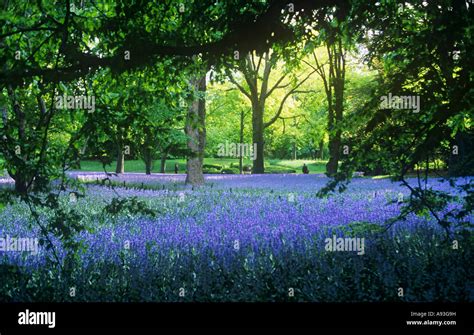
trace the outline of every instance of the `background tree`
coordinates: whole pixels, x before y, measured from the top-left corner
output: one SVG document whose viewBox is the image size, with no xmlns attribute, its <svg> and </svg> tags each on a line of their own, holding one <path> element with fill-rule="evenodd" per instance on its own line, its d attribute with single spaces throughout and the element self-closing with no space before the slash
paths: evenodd
<svg viewBox="0 0 474 335">
<path fill-rule="evenodd" d="M 209 87 L 208 99 L 209 103 L 207 122 L 207 135 L 206 155 L 213 157 L 218 157 L 219 147 L 227 142 L 232 143 L 251 144 L 251 127 L 248 127 L 248 117 L 250 110 L 241 93 L 231 84 L 227 82 L 220 83 L 216 82 Z M 242 155 L 238 157 L 239 159 L 239 170 L 242 174 L 244 160 L 249 158 Z"/>
<path fill-rule="evenodd" d="M 377 89 L 371 101 L 357 113 L 362 123 L 347 139 L 353 152 L 344 159 L 342 170 L 325 191 L 338 187 L 343 190 L 353 171 L 362 167 L 372 169 L 378 166 L 410 190 L 411 196 L 398 219 L 402 219 L 412 213 L 433 215 L 449 234 L 450 224 L 470 225 L 467 215 L 473 210 L 472 182 L 463 183 L 457 187 L 465 193 L 463 207 L 441 212 L 452 199 L 451 195 L 434 190 L 427 182 L 429 174 L 435 160 L 445 155 L 444 162 L 449 164 L 449 155 L 454 154 L 453 147 L 460 132 L 472 130 L 471 122 L 473 115 L 472 85 L 473 63 L 469 56 L 473 51 L 473 41 L 469 36 L 473 26 L 472 7 L 461 1 L 405 2 L 403 7 L 393 0 L 376 6 L 356 1 L 353 10 L 363 14 L 350 22 L 351 30 L 365 30 L 365 41 L 368 52 L 369 64 L 379 71 Z M 418 113 L 412 109 L 381 106 L 381 98 L 390 94 L 398 96 L 419 96 L 421 105 Z M 413 172 L 420 180 L 417 186 L 410 185 L 405 178 Z M 432 38 L 436 28 L 436 38 Z"/>
<path fill-rule="evenodd" d="M 344 96 L 346 80 L 346 71 L 347 51 L 351 48 L 351 44 L 344 15 L 344 9 L 340 7 L 334 7 L 321 11 L 316 14 L 319 19 L 321 29 L 316 32 L 316 37 L 312 39 L 308 46 L 311 46 L 313 42 L 324 45 L 326 62 L 323 62 L 321 55 L 317 50 L 312 50 L 313 62 L 308 64 L 313 68 L 323 81 L 327 104 L 327 125 L 329 141 L 328 143 L 329 151 L 329 160 L 326 166 L 326 171 L 329 176 L 333 176 L 337 171 L 341 153 L 341 148 L 342 134 L 343 130 L 342 126 L 344 110 Z"/>
<path fill-rule="evenodd" d="M 202 70 L 195 73 L 189 81 L 190 85 L 190 89 L 188 97 L 189 105 L 186 116 L 185 131 L 187 138 L 187 145 L 188 149 L 187 158 L 187 167 L 186 184 L 197 185 L 202 185 L 204 182 L 204 178 L 202 168 L 204 156 L 204 151 L 206 143 L 206 127 L 205 123 L 206 113 L 206 72 L 204 74 L 200 74 Z"/>
<path fill-rule="evenodd" d="M 264 133 L 265 129 L 271 126 L 280 116 L 287 100 L 290 96 L 296 93 L 304 93 L 305 91 L 299 89 L 308 79 L 314 71 L 304 75 L 299 78 L 294 77 L 288 80 L 287 77 L 291 77 L 291 73 L 288 69 L 276 79 L 270 83 L 270 75 L 277 65 L 278 57 L 277 53 L 270 50 L 265 52 L 260 57 L 255 53 L 248 53 L 243 60 L 239 62 L 237 68 L 239 72 L 243 77 L 245 83 L 240 84 L 231 71 L 226 71 L 231 82 L 250 100 L 252 111 L 252 135 L 253 141 L 256 145 L 256 158 L 253 162 L 253 173 L 264 173 Z M 281 100 L 274 115 L 265 121 L 265 113 L 266 101 L 276 90 L 288 88 Z"/>
<path fill-rule="evenodd" d="M 165 173 L 165 165 L 168 154 L 175 147 L 186 147 L 186 138 L 183 131 L 183 122 L 184 117 L 181 109 L 177 106 L 171 106 L 162 98 L 154 101 L 152 105 L 143 110 L 139 117 L 134 120 L 133 133 L 133 143 L 135 143 L 137 150 L 145 164 L 145 170 L 146 174 L 151 174 L 153 169 L 154 160 L 160 158 L 160 173 Z M 161 98 L 166 92 L 162 93 Z"/>
</svg>

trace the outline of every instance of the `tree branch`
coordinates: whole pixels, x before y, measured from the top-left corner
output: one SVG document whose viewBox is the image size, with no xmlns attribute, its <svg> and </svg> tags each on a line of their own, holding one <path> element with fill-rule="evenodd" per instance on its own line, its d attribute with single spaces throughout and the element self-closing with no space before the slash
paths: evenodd
<svg viewBox="0 0 474 335">
<path fill-rule="evenodd" d="M 296 88 L 300 86 L 300 84 L 286 94 L 282 100 L 280 104 L 279 108 L 274 116 L 268 122 L 264 123 L 264 128 L 266 128 L 272 125 L 280 116 L 286 101 L 292 94 L 299 93 L 307 93 L 314 92 L 314 90 L 297 90 Z"/>
<path fill-rule="evenodd" d="M 246 91 L 244 87 L 239 84 L 229 72 L 228 76 L 229 80 L 241 91 L 244 95 L 252 101 L 252 97 L 250 93 Z"/>
<path fill-rule="evenodd" d="M 275 84 L 267 93 L 265 97 L 266 98 L 272 94 L 274 90 L 281 88 L 285 88 L 289 86 L 290 84 L 291 83 L 284 84 L 286 85 L 279 86 L 280 83 L 286 78 L 288 74 L 286 72 L 284 75 L 279 78 Z"/>
</svg>

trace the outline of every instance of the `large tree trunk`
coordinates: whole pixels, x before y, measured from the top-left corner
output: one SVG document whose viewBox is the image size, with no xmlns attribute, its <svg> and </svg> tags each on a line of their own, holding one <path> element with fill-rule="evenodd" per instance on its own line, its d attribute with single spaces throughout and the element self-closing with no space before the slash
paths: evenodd
<svg viewBox="0 0 474 335">
<path fill-rule="evenodd" d="M 334 109 L 329 107 L 328 120 L 329 142 L 329 160 L 326 166 L 328 176 L 334 176 L 338 170 L 338 163 L 340 159 L 341 147 L 341 140 L 342 132 L 341 127 L 343 118 L 344 100 L 345 72 L 345 62 L 343 46 L 341 40 L 338 40 L 332 47 L 333 52 L 330 58 L 330 68 L 332 68 L 332 80 L 334 91 Z"/>
<path fill-rule="evenodd" d="M 264 124 L 263 119 L 264 107 L 258 103 L 254 103 L 252 107 L 253 111 L 252 116 L 253 138 L 253 143 L 256 143 L 256 158 L 253 162 L 253 174 L 264 174 Z"/>
<path fill-rule="evenodd" d="M 13 176 L 15 180 L 15 192 L 19 194 L 23 195 L 27 193 L 27 182 L 23 175 L 21 173 L 17 173 Z"/>
<path fill-rule="evenodd" d="M 340 139 L 340 135 L 335 134 L 329 136 L 329 146 L 328 144 L 329 152 L 329 159 L 327 164 L 326 165 L 326 169 L 328 176 L 332 176 L 336 174 L 338 169 L 338 164 L 340 157 L 339 155 L 341 142 Z"/>
<path fill-rule="evenodd" d="M 206 76 L 205 74 L 200 78 L 192 79 L 192 84 L 198 94 L 195 97 L 188 110 L 186 121 L 185 131 L 189 141 L 187 143 L 189 152 L 187 159 L 187 169 L 186 184 L 196 185 L 200 185 L 204 184 L 204 178 L 202 169 L 206 137 L 205 122 L 205 99 L 204 94 L 206 90 Z"/>
</svg>

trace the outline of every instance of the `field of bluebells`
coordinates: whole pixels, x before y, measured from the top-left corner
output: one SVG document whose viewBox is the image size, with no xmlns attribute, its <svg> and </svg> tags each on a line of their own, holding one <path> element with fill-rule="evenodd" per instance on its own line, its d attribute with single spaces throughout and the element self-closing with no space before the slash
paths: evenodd
<svg viewBox="0 0 474 335">
<path fill-rule="evenodd" d="M 65 209 L 75 207 L 84 215 L 82 224 L 88 227 L 76 237 L 82 246 L 67 279 L 47 262 L 47 249 L 41 249 L 37 255 L 15 252 L 0 252 L 1 281 L 0 296 L 1 301 L 303 301 L 326 302 L 403 301 L 474 301 L 474 245 L 471 235 L 452 234 L 458 242 L 457 249 L 431 217 L 413 215 L 387 229 L 383 222 L 399 213 L 401 204 L 397 202 L 401 194 L 408 197 L 408 190 L 386 179 L 355 178 L 346 192 L 321 199 L 315 194 L 328 180 L 322 175 L 210 175 L 206 177 L 206 186 L 196 189 L 184 186 L 184 175 L 157 175 L 127 174 L 114 178 L 110 185 L 98 185 L 104 175 L 97 173 L 77 173 L 70 175 L 85 184 L 85 196 L 73 201 L 66 193 L 61 202 Z M 27 205 L 19 202 L 1 209 L 0 218 L 0 235 L 34 237 L 39 235 L 39 229 L 31 218 Z M 117 197 L 135 197 L 145 203 L 156 215 L 138 214 L 125 211 L 115 215 L 104 214 L 104 207 Z M 327 251 L 324 240 L 333 236 L 365 238 L 364 254 L 349 251 Z M 428 182 L 436 189 L 450 189 L 447 183 L 432 179 Z M 66 253 L 56 240 L 60 258 Z M 43 212 L 40 219 L 47 223 L 49 212 Z"/>
</svg>

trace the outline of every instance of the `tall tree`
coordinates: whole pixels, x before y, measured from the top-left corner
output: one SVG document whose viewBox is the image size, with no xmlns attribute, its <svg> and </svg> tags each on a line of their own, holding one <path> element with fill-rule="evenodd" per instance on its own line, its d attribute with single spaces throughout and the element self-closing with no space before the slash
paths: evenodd
<svg viewBox="0 0 474 335">
<path fill-rule="evenodd" d="M 206 115 L 205 97 L 206 89 L 206 74 L 200 76 L 196 76 L 190 79 L 191 92 L 190 93 L 190 104 L 187 112 L 186 119 L 185 132 L 188 138 L 187 141 L 188 150 L 187 161 L 187 170 L 186 183 L 193 185 L 200 185 L 204 183 L 204 178 L 202 169 L 206 139 L 205 117 Z"/>
<path fill-rule="evenodd" d="M 264 173 L 264 131 L 278 120 L 282 112 L 288 98 L 294 94 L 309 92 L 302 90 L 298 90 L 310 77 L 315 71 L 309 73 L 298 78 L 294 77 L 293 80 L 289 80 L 290 71 L 286 71 L 277 78 L 272 86 L 270 80 L 271 74 L 277 68 L 278 54 L 270 50 L 259 56 L 254 52 L 248 53 L 242 61 L 238 62 L 237 69 L 244 79 L 245 84 L 239 83 L 234 74 L 229 70 L 227 74 L 231 82 L 250 100 L 252 111 L 252 125 L 253 143 L 256 144 L 256 158 L 253 162 L 253 173 L 258 174 Z M 287 89 L 279 104 L 275 113 L 265 121 L 265 109 L 267 100 L 277 89 Z"/>
<path fill-rule="evenodd" d="M 352 148 L 351 154 L 344 158 L 339 172 L 321 193 L 336 189 L 344 190 L 354 170 L 381 167 L 385 174 L 390 174 L 393 180 L 401 182 L 412 194 L 405 202 L 400 215 L 396 219 L 403 219 L 412 214 L 432 216 L 450 235 L 452 225 L 472 227 L 470 216 L 474 207 L 473 195 L 474 185 L 471 180 L 450 180 L 451 185 L 457 187 L 462 196 L 455 198 L 452 193 L 438 190 L 432 187 L 428 181 L 432 164 L 437 160 L 442 159 L 449 164 L 449 156 L 458 154 L 459 132 L 472 132 L 473 104 L 472 79 L 474 75 L 474 67 L 471 55 L 474 51 L 474 43 L 470 37 L 474 23 L 472 14 L 473 7 L 462 1 L 450 1 L 436 0 L 428 2 L 408 1 L 402 7 L 396 0 L 372 4 L 362 1 L 355 1 L 353 10 L 360 14 L 351 21 L 351 31 L 365 31 L 365 46 L 368 52 L 367 57 L 371 66 L 379 70 L 378 85 L 373 97 L 357 114 L 359 127 L 346 139 Z M 415 186 L 407 180 L 407 174 L 416 173 L 419 182 Z M 389 95 L 404 98 L 383 104 Z M 448 208 L 455 200 L 460 206 Z M 408 99 L 411 103 L 399 103 Z"/>
<path fill-rule="evenodd" d="M 327 104 L 327 127 L 329 138 L 328 149 L 329 147 L 329 158 L 326 168 L 327 175 L 333 176 L 337 173 L 341 152 L 341 142 L 344 107 L 344 98 L 346 70 L 346 57 L 350 44 L 344 16 L 341 7 L 334 7 L 318 13 L 321 30 L 317 32 L 317 36 L 313 40 L 318 45 L 322 45 L 325 50 L 327 60 L 324 64 L 316 49 L 313 49 L 312 53 L 314 64 L 307 62 L 316 72 L 323 81 Z"/>
</svg>

